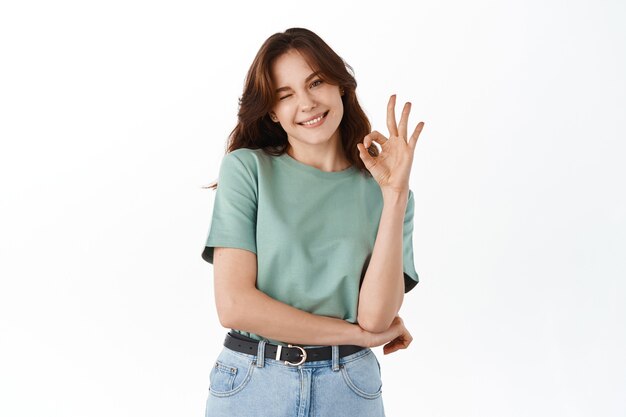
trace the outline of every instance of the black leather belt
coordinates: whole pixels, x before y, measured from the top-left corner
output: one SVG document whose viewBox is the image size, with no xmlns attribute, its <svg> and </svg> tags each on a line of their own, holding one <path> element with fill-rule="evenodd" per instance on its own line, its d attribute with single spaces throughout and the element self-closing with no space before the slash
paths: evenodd
<svg viewBox="0 0 626 417">
<path fill-rule="evenodd" d="M 299 365 L 304 362 L 327 360 L 332 359 L 332 347 L 328 346 L 313 348 L 305 348 L 294 345 L 285 346 L 272 344 L 268 342 L 265 346 L 265 358 L 269 358 L 282 361 L 288 365 Z M 224 343 L 224 346 L 235 351 L 255 355 L 257 355 L 258 349 L 258 341 L 235 332 L 231 331 L 227 333 Z M 343 357 L 363 350 L 365 347 L 354 345 L 339 345 L 339 357 Z"/>
</svg>

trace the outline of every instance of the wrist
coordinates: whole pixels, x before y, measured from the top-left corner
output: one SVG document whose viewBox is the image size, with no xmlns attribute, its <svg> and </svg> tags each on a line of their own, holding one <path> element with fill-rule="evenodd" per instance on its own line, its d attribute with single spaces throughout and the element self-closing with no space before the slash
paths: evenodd
<svg viewBox="0 0 626 417">
<path fill-rule="evenodd" d="M 409 188 L 396 189 L 394 188 L 382 188 L 382 194 L 384 203 L 391 204 L 404 204 L 408 202 Z"/>
<path fill-rule="evenodd" d="M 372 347 L 372 334 L 357 324 L 355 326 L 358 333 L 358 339 L 359 343 L 356 344 L 359 346 L 368 347 Z"/>
<path fill-rule="evenodd" d="M 356 333 L 355 337 L 357 341 L 355 344 L 359 346 L 368 347 L 370 347 L 370 333 L 365 330 L 358 324 L 354 324 L 355 333 Z"/>
</svg>

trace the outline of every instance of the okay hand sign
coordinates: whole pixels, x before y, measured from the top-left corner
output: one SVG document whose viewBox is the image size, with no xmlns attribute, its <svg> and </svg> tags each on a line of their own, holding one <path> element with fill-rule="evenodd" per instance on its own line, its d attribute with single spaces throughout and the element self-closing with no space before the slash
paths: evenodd
<svg viewBox="0 0 626 417">
<path fill-rule="evenodd" d="M 360 152 L 360 156 L 366 167 L 378 183 L 383 191 L 390 190 L 401 192 L 409 190 L 409 179 L 416 143 L 425 123 L 419 122 L 411 136 L 407 142 L 407 126 L 411 106 L 410 102 L 405 103 L 399 124 L 396 124 L 395 110 L 396 98 L 395 94 L 390 97 L 387 110 L 387 125 L 389 132 L 389 139 L 377 131 L 373 131 L 364 137 L 363 143 L 358 143 L 357 146 Z M 381 145 L 381 151 L 377 157 L 372 157 L 367 150 L 374 140 Z"/>
</svg>

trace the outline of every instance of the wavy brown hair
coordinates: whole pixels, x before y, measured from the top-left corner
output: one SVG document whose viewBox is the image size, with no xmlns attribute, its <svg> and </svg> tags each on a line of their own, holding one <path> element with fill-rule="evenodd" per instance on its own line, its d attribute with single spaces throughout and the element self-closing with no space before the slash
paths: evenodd
<svg viewBox="0 0 626 417">
<path fill-rule="evenodd" d="M 278 123 L 273 122 L 268 115 L 276 100 L 275 85 L 270 75 L 273 62 L 281 55 L 291 50 L 298 50 L 314 71 L 319 71 L 319 76 L 327 83 L 343 87 L 344 93 L 342 97 L 344 112 L 339 127 L 342 146 L 346 158 L 363 173 L 371 176 L 360 157 L 356 144 L 362 141 L 364 137 L 371 132 L 370 122 L 357 100 L 356 91 L 357 84 L 353 69 L 316 34 L 308 29 L 300 28 L 290 28 L 283 32 L 275 33 L 264 42 L 254 59 L 245 79 L 243 94 L 239 99 L 238 122 L 229 136 L 226 153 L 242 148 L 261 149 L 268 154 L 276 156 L 285 153 L 289 145 L 286 132 Z M 373 156 L 379 155 L 376 146 L 370 146 L 367 151 Z M 217 181 L 203 188 L 217 189 Z"/>
</svg>

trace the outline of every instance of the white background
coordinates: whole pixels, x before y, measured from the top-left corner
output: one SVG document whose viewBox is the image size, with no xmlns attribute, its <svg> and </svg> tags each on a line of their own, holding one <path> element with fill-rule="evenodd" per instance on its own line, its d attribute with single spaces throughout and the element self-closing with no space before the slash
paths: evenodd
<svg viewBox="0 0 626 417">
<path fill-rule="evenodd" d="M 398 93 L 398 115 L 405 100 L 413 103 L 409 132 L 422 119 L 426 124 L 418 143 L 410 183 L 415 193 L 415 263 L 421 282 L 405 299 L 401 314 L 415 339 L 409 349 L 383 357 L 381 346 L 374 349 L 382 365 L 384 403 L 388 416 L 569 416 L 624 416 L 626 412 L 626 221 L 624 120 L 626 113 L 626 6 L 621 1 L 443 1 L 359 3 L 334 1 L 226 2 L 122 1 L 3 2 L 0 8 L 0 278 L 0 416 L 202 416 L 210 371 L 226 332 L 219 323 L 214 306 L 212 268 L 200 256 L 208 230 L 214 192 L 200 187 L 216 179 L 228 135 L 234 126 L 245 74 L 258 48 L 269 35 L 299 25 L 315 31 L 356 70 L 359 97 L 375 129 L 386 133 L 385 112 L 388 95 Z"/>
</svg>

